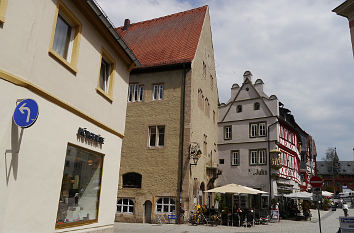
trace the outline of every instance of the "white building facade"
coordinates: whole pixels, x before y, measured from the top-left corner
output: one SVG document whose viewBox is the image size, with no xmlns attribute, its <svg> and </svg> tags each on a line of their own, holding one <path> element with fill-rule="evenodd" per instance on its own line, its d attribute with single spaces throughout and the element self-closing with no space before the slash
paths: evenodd
<svg viewBox="0 0 354 233">
<path fill-rule="evenodd" d="M 1 172 L 0 179 L 0 233 L 94 232 L 113 232 L 113 227 L 122 140 L 124 134 L 127 94 L 129 79 L 129 68 L 139 63 L 129 49 L 107 26 L 108 22 L 97 5 L 92 1 L 59 1 L 25 1 L 0 1 L 2 17 L 0 24 L 0 106 L 0 147 L 3 157 L 0 167 Z M 16 106 L 22 108 L 21 114 L 28 114 L 28 121 L 32 121 L 32 126 L 25 128 L 19 127 L 13 120 Z M 25 99 L 32 99 L 37 103 L 39 112 L 36 122 L 31 114 L 36 110 L 21 102 Z"/>
</svg>

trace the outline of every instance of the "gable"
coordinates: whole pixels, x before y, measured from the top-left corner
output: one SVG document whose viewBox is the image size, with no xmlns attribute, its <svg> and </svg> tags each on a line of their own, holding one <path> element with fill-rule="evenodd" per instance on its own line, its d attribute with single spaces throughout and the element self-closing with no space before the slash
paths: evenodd
<svg viewBox="0 0 354 233">
<path fill-rule="evenodd" d="M 132 50 L 139 60 L 143 68 L 144 67 L 150 67 L 173 64 L 192 62 L 195 55 L 199 39 L 205 16 L 207 10 L 207 6 L 202 7 L 150 20 L 128 25 L 127 29 L 123 31 L 123 26 L 116 29 L 118 33 Z"/>
</svg>

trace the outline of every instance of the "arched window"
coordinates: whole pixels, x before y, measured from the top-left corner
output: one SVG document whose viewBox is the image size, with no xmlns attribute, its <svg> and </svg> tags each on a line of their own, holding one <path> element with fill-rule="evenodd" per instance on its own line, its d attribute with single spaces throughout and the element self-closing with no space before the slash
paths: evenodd
<svg viewBox="0 0 354 233">
<path fill-rule="evenodd" d="M 134 172 L 130 172 L 123 175 L 123 188 L 141 188 L 142 179 L 142 175 Z"/>
<path fill-rule="evenodd" d="M 165 197 L 163 198 L 159 198 L 156 203 L 156 208 L 157 212 L 162 213 L 168 213 L 175 212 L 176 207 L 175 206 L 175 200 L 173 198 Z"/>
<path fill-rule="evenodd" d="M 119 199 L 117 203 L 117 212 L 120 213 L 134 213 L 134 201 L 130 199 L 124 198 L 120 199 Z"/>
<path fill-rule="evenodd" d="M 259 110 L 260 109 L 260 105 L 257 101 L 255 104 L 254 102 L 254 110 Z"/>
</svg>

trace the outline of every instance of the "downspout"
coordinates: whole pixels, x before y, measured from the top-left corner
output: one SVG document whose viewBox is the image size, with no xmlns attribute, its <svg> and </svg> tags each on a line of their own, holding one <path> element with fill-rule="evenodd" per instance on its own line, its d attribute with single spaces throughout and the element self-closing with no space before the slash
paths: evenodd
<svg viewBox="0 0 354 233">
<path fill-rule="evenodd" d="M 271 177 L 272 173 L 271 166 L 271 162 L 270 145 L 270 141 L 269 137 L 270 131 L 269 131 L 272 126 L 278 123 L 277 119 L 276 121 L 268 126 L 267 133 L 268 155 L 269 155 L 268 158 L 269 177 L 269 207 L 271 207 L 272 190 L 272 181 Z"/>
<path fill-rule="evenodd" d="M 184 123 L 185 115 L 184 117 L 185 111 L 185 87 L 186 79 L 187 69 L 185 64 L 183 64 L 183 74 L 182 81 L 181 102 L 181 114 L 180 119 L 181 117 L 180 124 L 180 143 L 179 164 L 179 168 L 178 181 L 179 181 L 178 185 L 179 185 L 177 193 L 177 201 L 176 199 L 177 204 L 177 208 L 176 212 L 178 217 L 177 222 L 180 223 L 180 211 L 183 200 L 180 199 L 182 199 L 182 195 L 183 187 L 182 189 L 183 183 L 183 166 L 184 136 Z"/>
</svg>

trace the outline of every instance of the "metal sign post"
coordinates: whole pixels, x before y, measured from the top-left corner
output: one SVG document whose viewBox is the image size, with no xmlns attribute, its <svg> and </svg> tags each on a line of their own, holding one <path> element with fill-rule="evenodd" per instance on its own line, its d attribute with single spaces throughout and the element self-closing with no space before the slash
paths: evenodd
<svg viewBox="0 0 354 233">
<path fill-rule="evenodd" d="M 319 225 L 320 233 L 322 233 L 321 228 L 321 223 L 320 212 L 320 208 L 319 210 L 320 207 L 320 203 L 322 202 L 318 201 L 318 213 L 319 221 Z"/>
<path fill-rule="evenodd" d="M 318 211 L 319 225 L 320 233 L 322 233 L 321 228 L 320 208 L 320 204 L 322 199 L 322 189 L 321 189 L 323 182 L 322 178 L 318 177 L 319 176 L 315 176 L 310 179 L 310 183 L 312 187 L 313 197 L 314 201 L 318 201 Z"/>
</svg>

